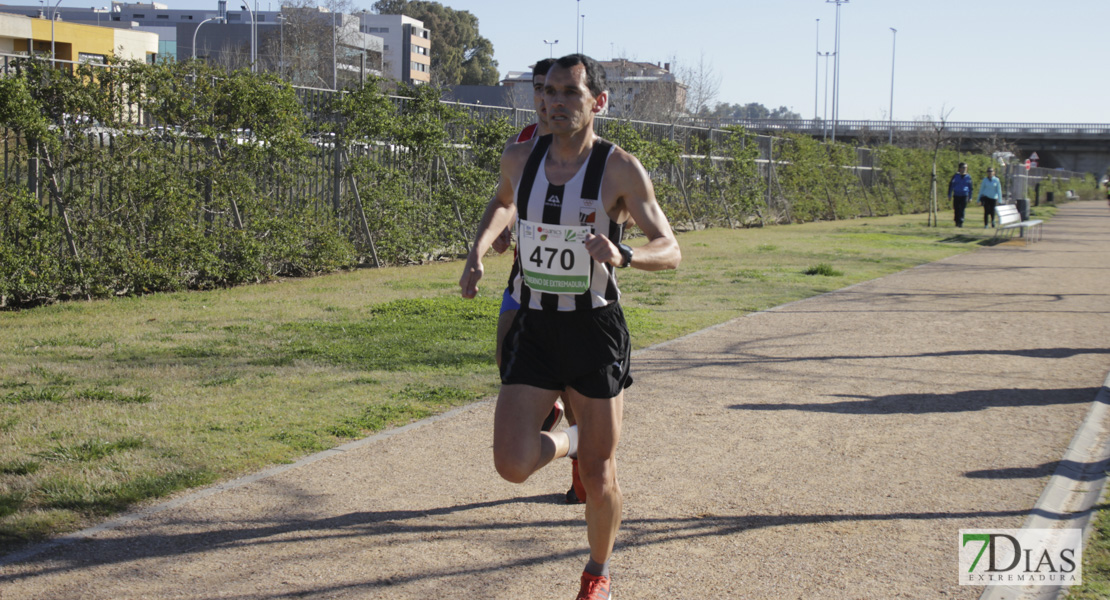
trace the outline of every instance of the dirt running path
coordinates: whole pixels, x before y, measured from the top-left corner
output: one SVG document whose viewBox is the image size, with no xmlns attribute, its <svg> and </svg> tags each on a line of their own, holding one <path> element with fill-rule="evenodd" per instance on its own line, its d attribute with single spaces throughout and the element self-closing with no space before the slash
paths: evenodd
<svg viewBox="0 0 1110 600">
<path fill-rule="evenodd" d="M 983 589 L 957 586 L 957 529 L 976 527 L 1021 527 L 1110 370 L 1110 210 L 1101 202 L 1064 205 L 1037 244 L 995 246 L 747 317 L 638 354 L 619 457 L 626 515 L 613 566 L 615 598 L 976 598 Z M 0 568 L 0 598 L 15 599 L 223 598 L 572 599 L 586 554 L 582 507 L 559 504 L 569 480 L 569 464 L 560 461 L 518 487 L 499 480 L 490 463 L 492 403 L 486 400 L 451 415 L 234 488 L 198 498 Z"/>
</svg>

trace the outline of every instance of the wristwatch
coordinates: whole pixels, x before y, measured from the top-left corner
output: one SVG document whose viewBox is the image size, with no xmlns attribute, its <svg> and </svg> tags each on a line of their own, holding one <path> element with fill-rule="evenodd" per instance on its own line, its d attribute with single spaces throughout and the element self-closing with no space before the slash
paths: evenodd
<svg viewBox="0 0 1110 600">
<path fill-rule="evenodd" d="M 618 247 L 622 260 L 618 268 L 626 268 L 630 266 L 633 254 L 633 249 L 626 244 L 620 243 Z"/>
</svg>

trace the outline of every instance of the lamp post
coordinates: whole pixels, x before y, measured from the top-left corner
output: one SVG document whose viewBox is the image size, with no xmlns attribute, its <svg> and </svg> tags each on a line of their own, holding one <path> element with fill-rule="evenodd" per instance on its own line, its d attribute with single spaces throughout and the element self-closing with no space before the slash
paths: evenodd
<svg viewBox="0 0 1110 600">
<path fill-rule="evenodd" d="M 890 125 L 890 131 L 889 144 L 893 145 L 893 100 L 894 86 L 895 64 L 896 38 L 897 30 L 891 26 L 892 35 L 892 69 L 891 82 L 890 105 L 889 115 Z"/>
<path fill-rule="evenodd" d="M 333 90 L 337 88 L 337 34 L 336 27 L 335 12 L 332 12 L 333 16 Z"/>
<path fill-rule="evenodd" d="M 196 54 L 196 45 L 197 35 L 201 26 L 206 23 L 212 21 L 219 21 L 222 19 L 219 17 L 211 17 L 200 22 L 194 31 L 192 43 L 192 59 L 195 60 L 197 55 Z"/>
<path fill-rule="evenodd" d="M 834 41 L 834 57 L 833 92 L 832 141 L 835 142 L 836 138 L 836 130 L 840 104 L 839 101 L 839 90 L 840 70 L 839 66 L 841 50 L 840 49 L 840 9 L 841 5 L 849 2 L 851 0 L 826 0 L 826 3 L 834 3 L 836 6 L 836 15 Z"/>
<path fill-rule="evenodd" d="M 827 139 L 828 111 L 828 59 L 835 53 L 831 52 L 826 52 L 824 53 L 818 53 L 820 57 L 825 58 L 825 74 L 824 97 L 824 116 L 822 124 L 823 134 L 823 140 Z"/>
<path fill-rule="evenodd" d="M 819 43 L 819 25 L 820 19 L 816 19 L 816 41 L 815 48 L 816 46 L 815 69 L 815 96 L 814 119 L 815 121 L 818 117 L 818 101 L 819 79 L 819 72 L 821 53 Z"/>
<path fill-rule="evenodd" d="M 549 45 L 549 57 L 553 58 L 553 46 L 559 42 L 558 38 L 552 41 L 551 41 L 544 39 L 546 40 L 543 40 L 544 43 Z"/>
<path fill-rule="evenodd" d="M 244 9 L 248 11 L 251 17 L 250 40 L 250 53 L 251 71 L 256 73 L 256 23 L 255 12 L 250 6 L 249 0 L 241 4 L 241 9 Z"/>
<path fill-rule="evenodd" d="M 285 18 L 283 13 L 279 13 L 277 16 L 279 23 L 279 77 L 284 79 L 284 63 L 283 40 L 283 30 Z"/>
<path fill-rule="evenodd" d="M 576 47 L 575 52 L 580 52 L 579 45 L 580 45 L 579 28 L 579 21 L 577 17 L 581 14 L 580 9 L 580 4 L 581 0 L 577 0 L 576 9 Z"/>
<path fill-rule="evenodd" d="M 54 5 L 51 12 L 51 53 L 52 65 L 56 57 L 55 44 L 55 25 L 57 8 L 62 0 L 58 0 Z"/>
<path fill-rule="evenodd" d="M 586 15 L 582 14 L 581 17 L 581 39 L 579 52 L 584 54 L 584 47 L 585 25 L 585 19 Z"/>
</svg>

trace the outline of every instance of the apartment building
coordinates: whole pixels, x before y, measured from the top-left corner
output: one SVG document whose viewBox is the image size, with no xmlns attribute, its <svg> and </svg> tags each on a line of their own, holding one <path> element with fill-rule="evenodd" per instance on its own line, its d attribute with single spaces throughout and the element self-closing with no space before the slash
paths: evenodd
<svg viewBox="0 0 1110 600">
<path fill-rule="evenodd" d="M 394 76 L 382 66 L 389 60 L 385 55 L 387 44 L 382 35 L 364 30 L 362 15 L 333 14 L 323 8 L 297 8 L 282 6 L 280 11 L 256 9 L 251 1 L 215 0 L 212 9 L 173 9 L 159 2 L 137 3 L 115 1 L 106 9 L 56 7 L 57 22 L 92 24 L 157 33 L 160 56 L 183 60 L 195 56 L 234 66 L 249 66 L 252 54 L 252 29 L 254 38 L 253 55 L 257 68 L 285 74 L 296 84 L 329 87 L 361 74 L 384 75 L 407 81 L 398 67 Z M 410 60 L 415 82 L 428 82 L 429 34 L 420 21 L 404 17 L 404 30 L 424 42 L 408 43 L 421 47 L 413 52 L 424 57 Z M 3 11 L 31 16 L 41 16 L 44 9 L 39 5 L 1 7 Z M 320 64 L 305 71 L 293 71 L 304 66 L 303 56 L 314 56 Z M 400 49 L 403 41 L 399 38 L 392 46 Z M 397 65 L 409 66 L 398 59 Z M 55 14 L 48 6 L 45 11 Z"/>
<path fill-rule="evenodd" d="M 431 32 L 425 28 L 422 21 L 403 15 L 382 15 L 365 12 L 357 14 L 361 21 L 361 31 L 383 38 L 384 71 L 388 77 L 414 85 L 429 83 L 431 79 L 430 64 Z"/>
<path fill-rule="evenodd" d="M 126 60 L 141 60 L 152 62 L 158 57 L 158 36 L 148 32 L 58 21 L 53 23 L 48 19 L 25 15 L 0 12 L 0 54 L 36 54 L 49 55 L 52 50 L 59 60 L 104 63 L 111 54 Z M 8 7 L 0 6 L 0 11 L 6 11 Z"/>
</svg>

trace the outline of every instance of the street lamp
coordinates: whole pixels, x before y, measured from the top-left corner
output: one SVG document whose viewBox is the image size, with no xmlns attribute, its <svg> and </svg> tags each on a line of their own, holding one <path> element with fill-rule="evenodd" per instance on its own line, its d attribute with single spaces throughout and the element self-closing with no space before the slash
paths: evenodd
<svg viewBox="0 0 1110 600">
<path fill-rule="evenodd" d="M 284 67 L 283 36 L 283 30 L 285 18 L 283 13 L 279 13 L 277 16 L 279 23 L 279 77 L 284 79 Z"/>
<path fill-rule="evenodd" d="M 206 23 L 212 21 L 219 21 L 222 19 L 219 17 L 212 17 L 207 19 L 206 19 L 199 23 L 194 31 L 193 39 L 192 44 L 192 57 L 194 61 L 196 58 L 196 45 L 197 35 L 201 26 Z"/>
<path fill-rule="evenodd" d="M 256 24 L 255 11 L 250 7 L 249 0 L 241 5 L 241 9 L 247 10 L 250 14 L 251 18 L 250 39 L 250 51 L 251 71 L 256 73 Z"/>
<path fill-rule="evenodd" d="M 823 140 L 827 140 L 828 110 L 828 59 L 835 53 L 831 52 L 820 53 L 819 51 L 818 56 L 825 58 L 825 74 L 824 97 L 824 116 L 822 124 L 823 134 Z"/>
<path fill-rule="evenodd" d="M 549 57 L 553 59 L 553 46 L 559 42 L 559 40 L 557 39 L 553 41 L 549 41 L 545 39 L 546 40 L 543 40 L 544 43 L 549 45 Z"/>
<path fill-rule="evenodd" d="M 576 47 L 575 52 L 580 52 L 579 22 L 577 16 L 581 14 L 580 9 L 580 4 L 581 0 L 577 0 L 576 9 Z"/>
<path fill-rule="evenodd" d="M 819 75 L 820 59 L 821 55 L 819 43 L 819 25 L 820 19 L 816 19 L 816 39 L 815 78 L 815 97 L 814 120 L 818 119 L 818 105 Z"/>
<path fill-rule="evenodd" d="M 851 0 L 826 0 L 826 3 L 835 3 L 836 7 L 836 15 L 834 40 L 834 57 L 833 92 L 832 141 L 835 142 L 836 136 L 836 129 L 839 112 L 839 88 L 840 72 L 839 65 L 841 52 L 840 47 L 840 10 L 841 4 L 847 3 Z"/>
<path fill-rule="evenodd" d="M 56 58 L 55 43 L 55 25 L 57 8 L 62 0 L 58 0 L 54 5 L 51 12 L 51 56 L 52 62 Z"/>
<path fill-rule="evenodd" d="M 895 63 L 896 37 L 897 29 L 892 27 L 889 29 L 893 32 L 892 41 L 892 69 L 891 82 L 890 105 L 889 117 L 890 121 L 890 134 L 889 143 L 893 145 L 893 101 L 894 85 Z"/>
<path fill-rule="evenodd" d="M 579 52 L 584 54 L 584 46 L 585 24 L 585 19 L 586 15 L 582 14 L 581 17 L 581 39 Z"/>
</svg>

